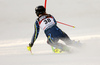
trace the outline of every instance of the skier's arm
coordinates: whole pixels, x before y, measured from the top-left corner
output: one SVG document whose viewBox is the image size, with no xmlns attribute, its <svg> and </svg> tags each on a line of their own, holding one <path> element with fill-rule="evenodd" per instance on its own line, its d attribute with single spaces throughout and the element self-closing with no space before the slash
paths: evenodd
<svg viewBox="0 0 100 65">
<path fill-rule="evenodd" d="M 31 43 L 29 43 L 29 46 L 32 47 L 34 43 L 38 36 L 40 27 L 39 26 L 38 21 L 36 21 L 34 25 L 34 34 L 32 38 Z"/>
<path fill-rule="evenodd" d="M 52 16 L 55 23 L 57 26 L 57 22 L 53 16 Z"/>
</svg>

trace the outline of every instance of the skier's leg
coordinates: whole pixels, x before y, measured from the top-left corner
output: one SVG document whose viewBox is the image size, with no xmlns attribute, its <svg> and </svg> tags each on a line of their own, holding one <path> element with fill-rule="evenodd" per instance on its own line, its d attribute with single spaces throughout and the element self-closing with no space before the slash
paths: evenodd
<svg viewBox="0 0 100 65">
<path fill-rule="evenodd" d="M 52 36 L 48 36 L 48 40 L 47 43 L 52 46 L 56 48 L 61 49 L 63 51 L 68 51 L 68 49 L 66 45 L 59 43 L 58 42 L 59 39 L 51 37 Z"/>
<path fill-rule="evenodd" d="M 63 33 L 63 35 L 60 39 L 67 45 L 80 47 L 81 45 L 81 43 L 70 39 L 68 35 L 65 33 Z"/>
<path fill-rule="evenodd" d="M 59 38 L 67 45 L 71 45 L 72 43 L 71 39 L 69 37 L 66 33 L 63 32 L 62 37 Z"/>
</svg>

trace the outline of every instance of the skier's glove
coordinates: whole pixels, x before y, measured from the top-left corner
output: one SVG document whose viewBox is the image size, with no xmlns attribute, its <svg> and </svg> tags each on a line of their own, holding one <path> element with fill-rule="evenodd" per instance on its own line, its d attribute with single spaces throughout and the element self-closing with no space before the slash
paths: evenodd
<svg viewBox="0 0 100 65">
<path fill-rule="evenodd" d="M 29 43 L 29 46 L 27 46 L 27 50 L 30 51 L 31 51 L 31 46 L 32 48 L 33 44 Z"/>
<path fill-rule="evenodd" d="M 29 46 L 27 46 L 27 50 L 30 51 L 31 51 L 31 47 Z"/>
</svg>

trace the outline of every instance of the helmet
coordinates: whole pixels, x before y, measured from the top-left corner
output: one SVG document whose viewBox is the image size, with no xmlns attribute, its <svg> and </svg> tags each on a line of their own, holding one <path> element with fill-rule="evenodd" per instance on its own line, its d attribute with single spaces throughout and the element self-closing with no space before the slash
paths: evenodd
<svg viewBox="0 0 100 65">
<path fill-rule="evenodd" d="M 40 13 L 41 14 L 45 13 L 46 8 L 45 10 L 44 6 L 38 6 L 35 8 L 35 12 L 38 17 Z"/>
</svg>

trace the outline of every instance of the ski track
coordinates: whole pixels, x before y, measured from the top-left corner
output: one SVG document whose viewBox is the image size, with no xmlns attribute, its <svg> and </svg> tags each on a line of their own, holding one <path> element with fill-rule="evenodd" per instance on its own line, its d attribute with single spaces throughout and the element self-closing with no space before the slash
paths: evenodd
<svg viewBox="0 0 100 65">
<path fill-rule="evenodd" d="M 15 64 L 16 65 L 23 65 L 21 64 L 26 65 L 52 65 L 50 64 L 59 65 L 65 64 L 72 65 L 98 65 L 100 64 L 99 60 L 100 61 L 100 37 L 93 37 L 95 38 L 91 38 L 86 40 L 87 39 L 83 40 L 80 40 L 82 43 L 83 41 L 82 46 L 83 47 L 75 47 L 71 48 L 71 53 L 65 53 L 57 54 L 52 52 L 51 47 L 47 44 L 41 41 L 42 42 L 40 45 L 40 42 L 37 42 L 32 49 L 33 56 L 28 50 L 27 52 L 26 46 L 27 48 L 27 43 L 23 42 L 22 44 L 22 41 L 20 45 L 19 42 L 17 43 L 14 44 L 16 45 L 11 45 L 13 44 L 9 45 L 5 46 L 6 45 L 0 46 L 0 60 L 2 61 L 1 64 L 2 65 L 7 65 L 5 64 L 11 65 Z"/>
</svg>

